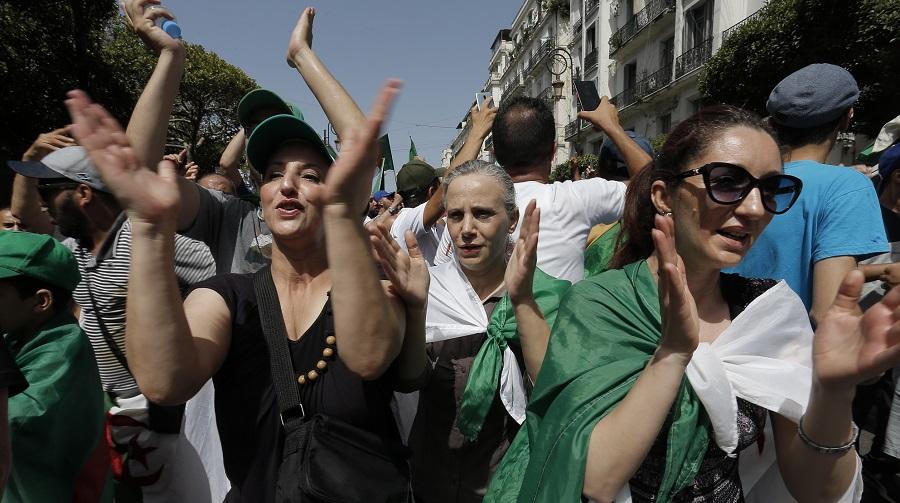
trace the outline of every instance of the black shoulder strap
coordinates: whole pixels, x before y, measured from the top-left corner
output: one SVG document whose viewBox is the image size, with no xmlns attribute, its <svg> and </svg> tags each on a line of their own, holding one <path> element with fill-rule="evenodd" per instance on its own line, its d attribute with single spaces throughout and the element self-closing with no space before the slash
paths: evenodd
<svg viewBox="0 0 900 503">
<path fill-rule="evenodd" d="M 93 293 L 93 288 L 90 279 L 90 275 L 88 275 L 86 270 L 82 270 L 82 276 L 87 284 L 87 291 L 96 320 L 102 335 L 108 347 L 116 359 L 125 370 L 133 377 L 128 364 L 126 357 L 112 336 L 107 329 L 104 321 Z"/>
<path fill-rule="evenodd" d="M 296 382 L 294 378 L 294 371 L 288 347 L 285 327 L 280 308 L 280 304 L 271 274 L 271 266 L 266 266 L 255 273 L 253 277 L 254 290 L 257 298 L 258 310 L 269 354 L 271 375 L 279 406 L 282 423 L 287 427 L 295 421 L 299 422 L 303 420 L 305 414 Z"/>
</svg>

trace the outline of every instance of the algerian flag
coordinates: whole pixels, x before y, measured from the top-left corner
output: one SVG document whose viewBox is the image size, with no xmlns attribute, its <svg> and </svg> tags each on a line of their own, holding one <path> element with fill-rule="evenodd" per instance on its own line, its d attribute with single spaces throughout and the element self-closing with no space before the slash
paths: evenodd
<svg viewBox="0 0 900 503">
<path fill-rule="evenodd" d="M 410 135 L 410 140 L 409 159 L 407 160 L 412 161 L 418 155 L 417 152 L 416 147 L 413 140 Z"/>
</svg>

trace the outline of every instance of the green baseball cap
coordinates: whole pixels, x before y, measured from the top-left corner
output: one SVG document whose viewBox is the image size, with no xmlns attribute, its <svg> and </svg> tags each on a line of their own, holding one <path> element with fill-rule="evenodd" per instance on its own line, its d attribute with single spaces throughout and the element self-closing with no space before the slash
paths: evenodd
<svg viewBox="0 0 900 503">
<path fill-rule="evenodd" d="M 308 143 L 330 161 L 334 159 L 329 150 L 316 132 L 310 125 L 293 115 L 282 114 L 268 118 L 257 126 L 251 135 L 247 145 L 247 157 L 251 165 L 261 172 L 265 171 L 269 158 L 279 146 L 292 141 L 302 141 Z"/>
<path fill-rule="evenodd" d="M 253 112 L 258 109 L 266 107 L 270 107 L 279 109 L 281 113 L 295 116 L 301 120 L 305 117 L 297 106 L 284 100 L 275 93 L 269 90 L 260 88 L 249 92 L 239 102 L 237 111 L 238 115 L 239 123 L 243 126 L 247 125 Z"/>
<path fill-rule="evenodd" d="M 0 236 L 0 279 L 22 276 L 27 276 L 65 289 L 72 292 L 80 281 L 80 276 L 77 264 L 74 257 L 70 251 L 58 241 L 47 235 L 10 231 L 1 231 Z"/>
<path fill-rule="evenodd" d="M 423 161 L 415 159 L 403 165 L 397 174 L 396 182 L 398 192 L 405 192 L 428 187 L 438 176 L 435 169 L 430 165 Z"/>
</svg>

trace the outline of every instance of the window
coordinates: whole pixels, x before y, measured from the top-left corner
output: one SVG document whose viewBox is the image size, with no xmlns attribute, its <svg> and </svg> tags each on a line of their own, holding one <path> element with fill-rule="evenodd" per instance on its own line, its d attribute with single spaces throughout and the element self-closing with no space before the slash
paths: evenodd
<svg viewBox="0 0 900 503">
<path fill-rule="evenodd" d="M 624 66 L 623 77 L 623 90 L 627 90 L 632 88 L 636 84 L 637 73 L 636 68 L 637 66 L 635 61 Z"/>
<path fill-rule="evenodd" d="M 665 40 L 660 43 L 660 57 L 659 68 L 663 68 L 669 66 L 673 63 L 674 55 L 674 35 Z"/>
<path fill-rule="evenodd" d="M 685 20 L 684 47 L 687 49 L 695 48 L 712 36 L 713 32 L 712 28 L 713 14 L 713 0 L 708 1 L 688 11 L 685 15 Z"/>
<path fill-rule="evenodd" d="M 672 124 L 671 123 L 671 113 L 667 113 L 658 117 L 657 124 L 658 134 L 666 134 L 670 132 Z"/>
<path fill-rule="evenodd" d="M 586 52 L 589 53 L 596 51 L 597 45 L 596 29 L 594 23 L 586 30 Z"/>
</svg>

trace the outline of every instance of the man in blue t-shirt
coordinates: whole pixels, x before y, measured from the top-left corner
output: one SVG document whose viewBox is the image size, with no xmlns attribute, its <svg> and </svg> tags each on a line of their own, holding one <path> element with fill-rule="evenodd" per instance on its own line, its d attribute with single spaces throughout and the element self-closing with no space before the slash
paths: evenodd
<svg viewBox="0 0 900 503">
<path fill-rule="evenodd" d="M 858 260 L 889 251 L 877 197 L 872 182 L 854 169 L 824 164 L 835 143 L 839 132 L 846 130 L 853 115 L 853 106 L 859 94 L 856 81 L 847 70 L 828 64 L 813 64 L 794 72 L 779 83 L 770 94 L 766 106 L 771 115 L 770 121 L 786 151 L 784 172 L 801 178 L 803 187 L 799 198 L 790 211 L 773 219 L 735 271 L 745 276 L 782 279 L 801 297 L 814 320 L 819 319 L 832 302 L 845 275 L 857 266 Z"/>
</svg>

